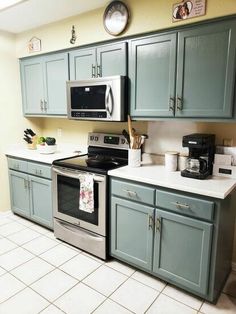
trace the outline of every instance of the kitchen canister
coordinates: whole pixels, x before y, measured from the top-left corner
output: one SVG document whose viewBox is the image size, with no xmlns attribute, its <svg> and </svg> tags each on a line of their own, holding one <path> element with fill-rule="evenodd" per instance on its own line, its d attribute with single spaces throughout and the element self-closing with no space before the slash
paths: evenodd
<svg viewBox="0 0 236 314">
<path fill-rule="evenodd" d="M 188 155 L 186 154 L 179 154 L 178 159 L 178 170 L 181 171 L 186 169 L 187 167 Z"/>
<path fill-rule="evenodd" d="M 177 169 L 178 153 L 179 152 L 173 151 L 169 151 L 165 153 L 165 166 L 166 170 L 171 172 L 172 171 L 176 171 Z"/>
<path fill-rule="evenodd" d="M 133 167 L 140 167 L 141 163 L 141 149 L 129 149 L 128 152 L 128 166 Z"/>
</svg>

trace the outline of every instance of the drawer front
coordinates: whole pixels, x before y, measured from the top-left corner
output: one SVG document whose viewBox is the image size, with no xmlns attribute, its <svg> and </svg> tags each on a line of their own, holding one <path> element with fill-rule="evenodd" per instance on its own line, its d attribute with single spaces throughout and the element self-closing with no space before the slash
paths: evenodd
<svg viewBox="0 0 236 314">
<path fill-rule="evenodd" d="M 147 187 L 136 184 L 131 183 L 124 181 L 112 180 L 111 189 L 113 195 L 121 196 L 122 197 L 132 200 L 152 205 L 154 205 L 155 189 L 150 187 Z"/>
<path fill-rule="evenodd" d="M 47 165 L 43 165 L 31 162 L 28 162 L 28 173 L 34 175 L 41 177 L 48 178 L 50 179 L 51 177 L 51 166 Z"/>
<path fill-rule="evenodd" d="M 9 168 L 14 170 L 23 172 L 27 172 L 28 168 L 27 161 L 26 161 L 12 158 L 8 158 L 8 166 Z"/>
<path fill-rule="evenodd" d="M 212 221 L 214 213 L 214 202 L 209 201 L 205 200 L 181 195 L 174 193 L 158 190 L 156 192 L 156 207 L 166 209 L 176 212 L 193 217 L 200 218 Z"/>
</svg>

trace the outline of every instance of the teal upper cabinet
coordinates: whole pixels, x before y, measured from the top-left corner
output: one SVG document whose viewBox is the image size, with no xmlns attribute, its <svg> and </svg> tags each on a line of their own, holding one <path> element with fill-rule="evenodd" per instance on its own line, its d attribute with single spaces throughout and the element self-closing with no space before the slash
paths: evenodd
<svg viewBox="0 0 236 314">
<path fill-rule="evenodd" d="M 69 53 L 70 63 L 70 80 L 82 80 L 91 78 L 96 77 L 104 76 L 123 75 L 127 75 L 127 42 L 101 46 L 85 49 L 80 49 L 73 51 Z"/>
<path fill-rule="evenodd" d="M 186 217 L 172 213 L 167 212 L 157 209 L 156 212 L 155 222 L 156 226 L 155 229 L 154 252 L 153 272 L 160 275 L 174 283 L 198 293 L 205 294 L 207 293 L 209 278 L 209 270 L 211 250 L 211 240 L 213 224 Z"/>
<path fill-rule="evenodd" d="M 236 22 L 232 21 L 225 21 L 212 24 L 196 26 L 187 30 L 180 31 L 176 34 L 158 35 L 151 37 L 131 40 L 130 65 L 129 70 L 131 81 L 131 114 L 133 118 L 150 118 L 169 117 L 214 118 L 233 118 L 233 112 L 235 73 Z"/>
<path fill-rule="evenodd" d="M 20 63 L 21 69 L 22 95 L 23 99 L 23 107 L 25 115 L 66 115 L 66 82 L 69 78 L 68 63 L 68 53 L 60 53 L 51 55 L 22 60 Z"/>
<path fill-rule="evenodd" d="M 235 59 L 236 37 L 236 23 L 225 22 L 217 24 L 201 27 L 186 31 L 179 32 L 178 49 L 177 78 L 176 92 L 177 106 L 176 116 L 181 117 L 200 117 L 219 118 L 223 117 L 228 118 L 232 117 L 235 77 Z"/>
<path fill-rule="evenodd" d="M 131 83 L 131 116 L 136 117 L 162 117 L 173 116 L 174 111 L 175 83 L 176 46 L 176 34 L 171 34 L 169 35 L 158 35 L 146 38 L 143 38 L 131 41 L 130 62 L 130 67 L 129 72 Z"/>
</svg>

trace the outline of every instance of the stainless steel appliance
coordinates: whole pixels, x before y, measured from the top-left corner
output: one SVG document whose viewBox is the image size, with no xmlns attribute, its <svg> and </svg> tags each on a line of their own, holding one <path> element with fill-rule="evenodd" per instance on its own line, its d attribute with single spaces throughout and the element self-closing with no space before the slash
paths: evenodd
<svg viewBox="0 0 236 314">
<path fill-rule="evenodd" d="M 93 254 L 103 259 L 107 258 L 108 234 L 108 182 L 107 171 L 128 164 L 128 145 L 123 135 L 106 134 L 96 133 L 89 133 L 88 142 L 88 154 L 78 156 L 59 160 L 53 162 L 52 173 L 53 195 L 54 229 L 54 233 L 56 237 L 77 247 Z M 92 212 L 86 212 L 80 208 L 82 185 L 81 180 L 88 174 L 93 176 L 93 195 Z"/>
<path fill-rule="evenodd" d="M 196 133 L 188 135 L 183 137 L 183 141 L 182 143 L 183 147 L 189 147 L 189 156 L 186 169 L 182 170 L 181 173 L 182 176 L 187 177 L 199 179 L 204 179 L 208 177 L 208 176 L 212 174 L 214 157 L 215 149 L 215 135 L 211 134 L 205 134 Z"/>
<path fill-rule="evenodd" d="M 90 120 L 115 121 L 125 121 L 127 104 L 126 103 L 126 77 L 122 76 L 113 76 L 111 77 L 106 77 L 92 78 L 87 80 L 75 81 L 67 81 L 67 113 L 69 119 Z"/>
</svg>

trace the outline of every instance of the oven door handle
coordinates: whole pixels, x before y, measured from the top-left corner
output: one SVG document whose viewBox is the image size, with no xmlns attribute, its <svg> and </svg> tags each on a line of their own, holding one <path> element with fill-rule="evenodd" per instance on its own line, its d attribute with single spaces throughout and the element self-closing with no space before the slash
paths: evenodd
<svg viewBox="0 0 236 314">
<path fill-rule="evenodd" d="M 79 175 L 74 174 L 74 172 L 66 170 L 64 171 L 65 170 L 60 170 L 57 168 L 54 167 L 52 168 L 55 173 L 61 175 L 72 178 L 79 179 Z M 105 182 L 104 177 L 94 175 L 94 182 Z M 79 172 L 79 174 L 86 174 L 86 172 Z"/>
<path fill-rule="evenodd" d="M 110 116 L 111 117 L 113 109 L 113 103 L 112 90 L 110 85 L 107 85 L 105 99 L 105 106 L 106 110 Z"/>
</svg>

